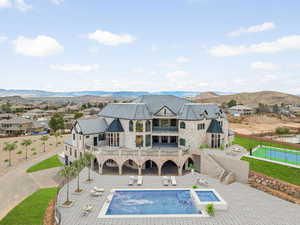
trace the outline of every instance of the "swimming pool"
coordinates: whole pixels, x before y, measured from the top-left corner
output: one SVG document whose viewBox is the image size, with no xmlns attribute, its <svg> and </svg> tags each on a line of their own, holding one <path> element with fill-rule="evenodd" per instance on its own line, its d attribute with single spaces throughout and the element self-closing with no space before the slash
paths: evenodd
<svg viewBox="0 0 300 225">
<path fill-rule="evenodd" d="M 221 203 L 221 197 L 212 189 L 205 190 L 199 189 L 114 189 L 108 197 L 98 217 L 100 218 L 111 217 L 160 217 L 165 216 L 180 217 L 184 216 L 189 217 L 205 217 L 209 216 L 205 212 L 205 206 L 212 201 L 216 203 Z M 201 200 L 199 196 L 204 199 Z M 206 195 L 206 197 L 202 196 Z M 206 198 L 206 202 L 204 198 Z"/>
<path fill-rule="evenodd" d="M 201 202 L 220 202 L 220 200 L 213 191 L 196 191 L 196 193 L 199 198 Z"/>
<path fill-rule="evenodd" d="M 300 150 L 299 152 L 291 150 L 287 150 L 271 147 L 264 146 L 256 148 L 252 154 L 252 156 L 275 161 L 279 162 L 283 162 L 286 163 L 300 166 Z"/>
</svg>

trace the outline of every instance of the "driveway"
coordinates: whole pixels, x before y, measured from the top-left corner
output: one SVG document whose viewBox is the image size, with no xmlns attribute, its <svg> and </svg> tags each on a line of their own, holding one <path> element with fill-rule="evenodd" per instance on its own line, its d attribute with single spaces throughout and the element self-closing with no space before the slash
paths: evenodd
<svg viewBox="0 0 300 225">
<path fill-rule="evenodd" d="M 29 174 L 25 171 L 35 164 L 58 153 L 56 152 L 52 152 L 37 158 L 33 159 L 14 168 L 12 170 L 0 177 L 0 182 L 1 186 L 0 191 L 0 220 L 13 208 L 30 195 L 39 189 L 42 188 L 57 186 L 56 182 L 52 178 L 56 175 L 59 168 L 54 168 Z"/>
</svg>

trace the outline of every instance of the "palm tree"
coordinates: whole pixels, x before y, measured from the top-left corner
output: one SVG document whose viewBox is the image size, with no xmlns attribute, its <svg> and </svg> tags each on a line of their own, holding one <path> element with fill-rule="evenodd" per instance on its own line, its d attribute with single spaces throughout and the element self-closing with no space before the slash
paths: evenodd
<svg viewBox="0 0 300 225">
<path fill-rule="evenodd" d="M 15 150 L 17 147 L 18 146 L 14 143 L 5 143 L 5 145 L 3 149 L 4 151 L 8 151 L 9 153 L 9 166 L 11 166 L 11 152 Z"/>
<path fill-rule="evenodd" d="M 60 135 L 60 133 L 59 132 L 55 132 L 54 134 L 56 141 L 56 147 L 58 144 L 57 140 Z"/>
<path fill-rule="evenodd" d="M 92 181 L 92 179 L 90 177 L 90 173 L 92 162 L 95 158 L 95 155 L 91 153 L 87 152 L 85 152 L 84 155 L 83 159 L 84 161 L 85 166 L 88 167 L 88 177 L 87 181 Z"/>
<path fill-rule="evenodd" d="M 48 141 L 49 137 L 48 135 L 44 135 L 39 139 L 42 141 L 44 148 L 44 153 L 46 150 L 46 142 Z"/>
<path fill-rule="evenodd" d="M 84 160 L 80 159 L 78 160 L 77 160 L 72 163 L 72 167 L 74 168 L 76 176 L 77 176 L 77 190 L 76 188 L 75 192 L 81 192 L 82 190 L 80 188 L 80 173 L 84 167 L 85 166 L 84 164 Z"/>
<path fill-rule="evenodd" d="M 29 147 L 32 143 L 32 140 L 28 139 L 24 139 L 22 143 L 20 144 L 23 146 L 25 146 L 26 155 L 25 158 L 27 161 L 28 157 L 28 153 L 27 155 L 28 149 L 28 145 Z"/>
<path fill-rule="evenodd" d="M 75 172 L 74 167 L 65 165 L 59 172 L 60 176 L 62 176 L 64 179 L 64 181 L 67 185 L 67 198 L 65 203 L 63 204 L 67 204 L 67 205 L 71 203 L 69 199 L 69 184 L 70 180 L 75 174 Z"/>
</svg>

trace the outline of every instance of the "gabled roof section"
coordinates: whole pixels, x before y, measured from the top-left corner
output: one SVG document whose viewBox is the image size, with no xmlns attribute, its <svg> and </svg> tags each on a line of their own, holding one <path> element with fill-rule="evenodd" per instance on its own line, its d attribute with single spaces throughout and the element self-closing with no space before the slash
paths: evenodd
<svg viewBox="0 0 300 225">
<path fill-rule="evenodd" d="M 149 110 L 152 115 L 159 111 L 163 106 L 165 106 L 169 108 L 170 110 L 176 114 L 178 114 L 178 113 L 183 106 L 183 105 L 187 103 L 191 103 L 191 102 L 185 99 L 170 95 L 144 95 L 142 96 L 141 96 L 134 101 L 134 103 L 142 103 L 146 104 Z"/>
<path fill-rule="evenodd" d="M 149 119 L 153 118 L 149 111 L 147 105 L 142 103 L 111 103 L 106 106 L 98 115 L 100 116 L 113 118 L 128 119 L 133 119 L 138 120 Z"/>
<path fill-rule="evenodd" d="M 106 131 L 107 132 L 124 132 L 124 130 L 121 124 L 119 119 L 117 118 L 118 119 L 114 119 L 108 127 Z"/>
<path fill-rule="evenodd" d="M 218 133 L 223 133 L 223 132 L 222 128 L 217 120 L 213 119 L 210 124 L 207 130 L 207 133 L 215 133 L 220 134 Z"/>
<path fill-rule="evenodd" d="M 170 115 L 169 116 L 171 115 L 176 116 L 176 113 L 171 110 L 168 106 L 165 105 L 163 106 L 155 113 L 153 114 L 156 115 L 161 116 L 159 115 L 163 116 L 165 115 L 163 111 L 164 110 L 166 110 L 166 115 Z"/>
<path fill-rule="evenodd" d="M 95 118 L 93 119 L 79 119 L 75 122 L 74 127 L 78 124 L 81 130 L 82 134 L 91 134 L 104 133 L 107 128 L 107 123 L 105 119 L 101 118 Z"/>
<path fill-rule="evenodd" d="M 206 104 L 194 103 L 190 103 L 184 105 L 179 113 L 178 118 L 178 119 L 183 120 L 202 120 L 206 118 L 209 119 L 215 119 L 219 117 L 219 116 L 224 117 L 226 117 L 225 113 L 221 110 L 220 109 L 217 104 Z"/>
</svg>

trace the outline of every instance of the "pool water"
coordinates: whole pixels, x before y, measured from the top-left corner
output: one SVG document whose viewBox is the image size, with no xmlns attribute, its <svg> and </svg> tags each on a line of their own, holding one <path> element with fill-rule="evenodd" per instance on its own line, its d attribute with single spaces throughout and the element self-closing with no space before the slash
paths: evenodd
<svg viewBox="0 0 300 225">
<path fill-rule="evenodd" d="M 201 202 L 220 202 L 220 200 L 215 194 L 213 191 L 196 191 L 196 193 Z"/>
<path fill-rule="evenodd" d="M 275 148 L 261 147 L 262 148 L 258 148 L 254 153 L 253 151 L 253 156 L 277 161 L 282 162 L 284 162 L 296 165 L 300 165 L 300 152 L 291 151 L 287 151 Z"/>
<path fill-rule="evenodd" d="M 190 190 L 131 190 L 125 191 L 115 191 L 111 202 L 107 211 L 106 210 L 106 215 L 148 215 L 171 214 L 202 214 L 197 209 L 194 204 L 190 194 Z"/>
</svg>

